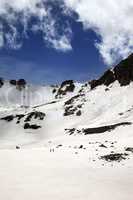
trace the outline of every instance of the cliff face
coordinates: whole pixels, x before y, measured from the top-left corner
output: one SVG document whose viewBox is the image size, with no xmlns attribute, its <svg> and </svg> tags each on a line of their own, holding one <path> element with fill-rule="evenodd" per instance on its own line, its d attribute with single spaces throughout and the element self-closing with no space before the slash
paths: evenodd
<svg viewBox="0 0 133 200">
<path fill-rule="evenodd" d="M 133 82 L 133 54 L 131 54 L 128 58 L 122 61 L 114 68 L 114 72 L 115 74 L 116 80 L 118 80 L 121 86 L 128 85 L 132 80 Z"/>
<path fill-rule="evenodd" d="M 96 80 L 92 80 L 90 83 L 91 89 L 93 89 L 98 86 L 103 84 L 107 86 L 111 84 L 112 83 L 117 80 L 120 84 L 120 86 L 124 86 L 129 84 L 132 80 L 133 82 L 133 54 L 131 54 L 128 58 L 122 61 L 112 69 L 107 70 L 100 78 Z"/>
</svg>

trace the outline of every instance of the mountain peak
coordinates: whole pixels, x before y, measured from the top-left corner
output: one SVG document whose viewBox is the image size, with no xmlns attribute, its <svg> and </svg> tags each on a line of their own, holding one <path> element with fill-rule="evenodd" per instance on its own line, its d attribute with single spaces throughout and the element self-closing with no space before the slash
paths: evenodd
<svg viewBox="0 0 133 200">
<path fill-rule="evenodd" d="M 133 52 L 130 56 L 123 60 L 117 65 L 112 69 L 107 70 L 100 78 L 96 80 L 92 80 L 90 83 L 91 87 L 91 89 L 93 89 L 98 86 L 103 84 L 107 86 L 108 86 L 112 83 L 117 80 L 120 84 L 120 86 L 125 86 L 129 84 L 130 84 L 131 81 L 133 81 Z"/>
</svg>

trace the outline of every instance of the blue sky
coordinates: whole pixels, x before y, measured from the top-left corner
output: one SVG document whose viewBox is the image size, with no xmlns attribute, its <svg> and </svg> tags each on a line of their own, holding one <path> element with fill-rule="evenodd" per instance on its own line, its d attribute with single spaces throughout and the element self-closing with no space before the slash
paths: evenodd
<svg viewBox="0 0 133 200">
<path fill-rule="evenodd" d="M 129 14 L 128 23 L 122 19 L 125 15 L 125 5 L 129 9 L 131 5 L 124 0 L 122 1 L 126 3 L 121 8 L 117 1 L 111 0 L 108 1 L 102 0 L 103 5 L 99 4 L 97 0 L 94 0 L 94 5 L 87 0 L 78 1 L 76 0 L 64 0 L 31 0 L 23 1 L 25 0 L 10 0 L 11 4 L 6 0 L 2 0 L 6 4 L 0 2 L 0 7 L 4 9 L 0 12 L 0 76 L 6 79 L 12 79 L 25 78 L 27 81 L 38 84 L 55 84 L 67 79 L 73 79 L 79 81 L 87 81 L 101 75 L 107 68 L 112 66 L 121 59 L 125 57 L 132 52 L 133 48 L 132 40 L 133 30 L 130 25 L 130 20 L 132 23 L 133 16 Z M 121 14 L 121 18 L 117 17 L 116 14 Z M 115 21 L 112 20 L 115 14 Z M 113 23 L 116 21 L 117 25 Z"/>
<path fill-rule="evenodd" d="M 42 83 L 46 84 L 49 83 L 51 84 L 60 82 L 66 79 L 73 79 L 79 81 L 86 81 L 90 79 L 95 78 L 103 72 L 107 68 L 103 61 L 98 51 L 94 45 L 94 40 L 98 39 L 96 35 L 93 31 L 84 31 L 81 23 L 77 22 L 73 22 L 73 29 L 72 50 L 67 52 L 61 52 L 54 49 L 46 46 L 39 34 L 35 35 L 31 34 L 30 38 L 24 40 L 23 45 L 20 49 L 15 50 L 11 49 L 1 49 L 0 54 L 0 72 L 1 76 L 7 79 L 12 79 L 24 78 L 30 82 L 37 83 L 37 84 Z"/>
</svg>

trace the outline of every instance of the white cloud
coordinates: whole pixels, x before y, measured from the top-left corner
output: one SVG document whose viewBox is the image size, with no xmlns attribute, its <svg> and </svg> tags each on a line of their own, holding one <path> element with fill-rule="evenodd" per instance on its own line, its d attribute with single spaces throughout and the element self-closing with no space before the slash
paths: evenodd
<svg viewBox="0 0 133 200">
<path fill-rule="evenodd" d="M 4 28 L 0 28 L 0 48 L 5 47 L 16 49 L 21 48 L 22 44 L 23 37 L 28 37 L 28 33 L 26 33 L 30 30 L 35 32 L 39 32 L 41 31 L 44 42 L 49 46 L 58 50 L 63 51 L 67 51 L 72 49 L 71 44 L 71 30 L 68 25 L 65 29 L 63 26 L 59 26 L 58 18 L 56 18 L 52 12 L 52 6 L 49 2 L 56 2 L 53 0 L 0 0 L 0 26 Z M 30 24 L 31 18 L 32 20 L 34 16 L 34 23 Z M 21 32 L 20 29 L 20 25 L 21 27 Z"/>
<path fill-rule="evenodd" d="M 116 60 L 122 57 L 123 58 L 125 57 L 132 52 L 133 52 L 133 0 L 92 0 L 94 1 L 88 0 L 64 0 L 65 3 L 67 7 L 78 14 L 79 18 L 78 20 L 82 22 L 84 26 L 85 29 L 93 29 L 96 33 L 101 39 L 101 41 L 96 43 L 96 46 L 99 50 L 106 64 L 113 64 Z"/>
<path fill-rule="evenodd" d="M 46 18 L 36 25 L 32 27 L 32 29 L 34 32 L 38 32 L 39 29 L 43 34 L 43 37 L 46 42 L 48 46 L 50 46 L 54 48 L 58 51 L 62 51 L 64 52 L 68 51 L 72 49 L 71 42 L 72 35 L 72 31 L 69 25 L 67 23 L 66 26 L 62 28 L 63 32 L 59 34 L 60 26 L 60 25 L 56 19 L 57 18 L 53 18 L 52 14 L 48 11 L 49 13 Z"/>
<path fill-rule="evenodd" d="M 95 42 L 95 44 L 102 56 L 105 62 L 110 65 L 120 58 L 124 58 L 133 51 L 133 0 L 92 0 L 0 0 L 0 48 L 5 47 L 12 48 L 16 49 L 21 47 L 23 43 L 23 37 L 28 37 L 28 31 L 30 30 L 36 33 L 41 32 L 43 39 L 47 46 L 54 48 L 59 51 L 68 51 L 72 49 L 71 43 L 72 35 L 72 31 L 70 25 L 66 21 L 62 22 L 65 24 L 60 24 L 60 13 L 56 13 L 56 16 L 53 10 L 52 3 L 57 3 L 60 8 L 59 12 L 63 12 L 63 14 L 70 16 L 72 10 L 78 14 L 78 20 L 83 23 L 84 29 L 92 29 L 99 37 L 100 41 Z M 33 17 L 36 19 L 32 24 L 32 26 L 30 22 Z M 20 32 L 20 25 L 22 26 Z"/>
</svg>

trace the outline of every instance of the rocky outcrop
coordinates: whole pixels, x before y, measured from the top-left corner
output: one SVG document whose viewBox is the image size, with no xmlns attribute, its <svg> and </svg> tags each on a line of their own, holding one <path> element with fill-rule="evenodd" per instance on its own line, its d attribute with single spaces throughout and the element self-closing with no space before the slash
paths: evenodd
<svg viewBox="0 0 133 200">
<path fill-rule="evenodd" d="M 34 112 L 31 112 L 25 115 L 24 114 L 10 115 L 0 118 L 0 120 L 4 120 L 8 122 L 10 122 L 14 120 L 14 119 L 18 120 L 16 122 L 18 125 L 21 121 L 21 119 L 25 118 L 24 121 L 25 122 L 30 122 L 33 120 L 31 119 L 41 120 L 39 121 L 43 120 L 46 115 L 45 113 L 37 111 L 32 111 Z"/>
<path fill-rule="evenodd" d="M 17 81 L 15 80 L 11 80 L 8 82 L 12 85 L 16 86 L 17 85 Z"/>
<path fill-rule="evenodd" d="M 82 112 L 81 111 L 82 106 L 83 108 L 84 103 L 82 103 L 86 100 L 85 99 L 83 94 L 79 94 L 75 96 L 68 100 L 64 103 L 64 107 L 65 113 L 64 111 L 64 116 L 68 116 L 76 114 L 76 116 L 81 116 Z M 80 104 L 74 104 L 78 101 L 77 100 L 81 102 Z"/>
<path fill-rule="evenodd" d="M 14 118 L 14 116 L 13 115 L 9 115 L 5 117 L 2 117 L 0 120 L 4 120 L 8 122 L 12 121 Z"/>
<path fill-rule="evenodd" d="M 107 70 L 101 78 L 97 80 L 92 80 L 90 83 L 91 89 L 93 89 L 98 86 L 100 85 L 104 85 L 103 84 L 107 86 L 108 86 L 115 81 L 115 75 L 113 71 L 109 70 Z"/>
<path fill-rule="evenodd" d="M 68 92 L 73 92 L 75 88 L 75 86 L 73 80 L 67 80 L 63 82 L 62 83 L 60 87 L 57 92 L 56 97 L 56 98 L 62 95 L 66 95 Z"/>
<path fill-rule="evenodd" d="M 81 95 L 77 95 L 73 97 L 65 102 L 65 105 L 69 105 L 73 104 L 75 100 L 77 100 L 80 96 Z"/>
<path fill-rule="evenodd" d="M 41 126 L 34 124 L 30 125 L 29 123 L 25 123 L 24 125 L 24 129 L 34 129 L 35 130 L 41 128 Z"/>
<path fill-rule="evenodd" d="M 119 162 L 126 159 L 126 155 L 127 156 L 129 155 L 125 153 L 124 154 L 120 153 L 113 153 L 115 154 L 110 154 L 102 156 L 101 155 L 101 159 L 106 160 L 104 161 L 111 162 L 115 161 Z"/>
<path fill-rule="evenodd" d="M 96 127 L 92 128 L 78 129 L 75 128 L 67 129 L 64 130 L 68 132 L 66 133 L 72 134 L 77 133 L 78 135 L 78 133 L 82 134 L 81 133 L 85 135 L 92 134 L 100 134 L 108 131 L 109 132 L 120 126 L 125 126 L 132 125 L 132 123 L 130 122 L 123 122 L 119 123 L 111 125 Z M 103 147 L 102 145 L 101 147 Z"/>
<path fill-rule="evenodd" d="M 120 86 L 124 86 L 128 85 L 132 80 L 133 82 L 133 54 L 131 54 L 128 58 L 122 61 L 112 69 L 107 70 L 100 78 L 96 80 L 92 80 L 89 84 L 90 84 L 92 90 L 93 89 L 97 87 L 97 86 L 104 85 L 108 86 L 112 83 L 117 80 L 120 84 Z"/>
<path fill-rule="evenodd" d="M 29 113 L 25 120 L 23 121 L 27 122 L 31 121 L 32 118 L 40 120 L 43 120 L 46 115 L 45 113 L 37 111 L 32 111 L 34 112 Z"/>
<path fill-rule="evenodd" d="M 17 79 L 16 87 L 17 85 L 17 89 L 21 90 L 25 88 L 26 84 L 26 81 L 23 79 L 19 79 L 18 81 Z"/>
<path fill-rule="evenodd" d="M 128 147 L 124 150 L 132 153 L 133 153 L 133 147 Z"/>
<path fill-rule="evenodd" d="M 133 54 L 131 54 L 128 58 L 122 61 L 114 68 L 114 72 L 115 74 L 116 80 L 118 80 L 121 86 L 123 86 L 128 85 L 132 80 L 133 82 Z"/>
<path fill-rule="evenodd" d="M 4 84 L 4 82 L 3 78 L 0 78 L 0 86 L 1 88 Z"/>
<path fill-rule="evenodd" d="M 103 132 L 111 131 L 120 126 L 132 125 L 131 124 L 133 123 L 129 122 L 121 122 L 123 123 L 119 123 L 117 124 L 104 126 L 92 128 L 83 129 L 83 132 L 85 135 L 92 134 L 105 133 Z"/>
</svg>

